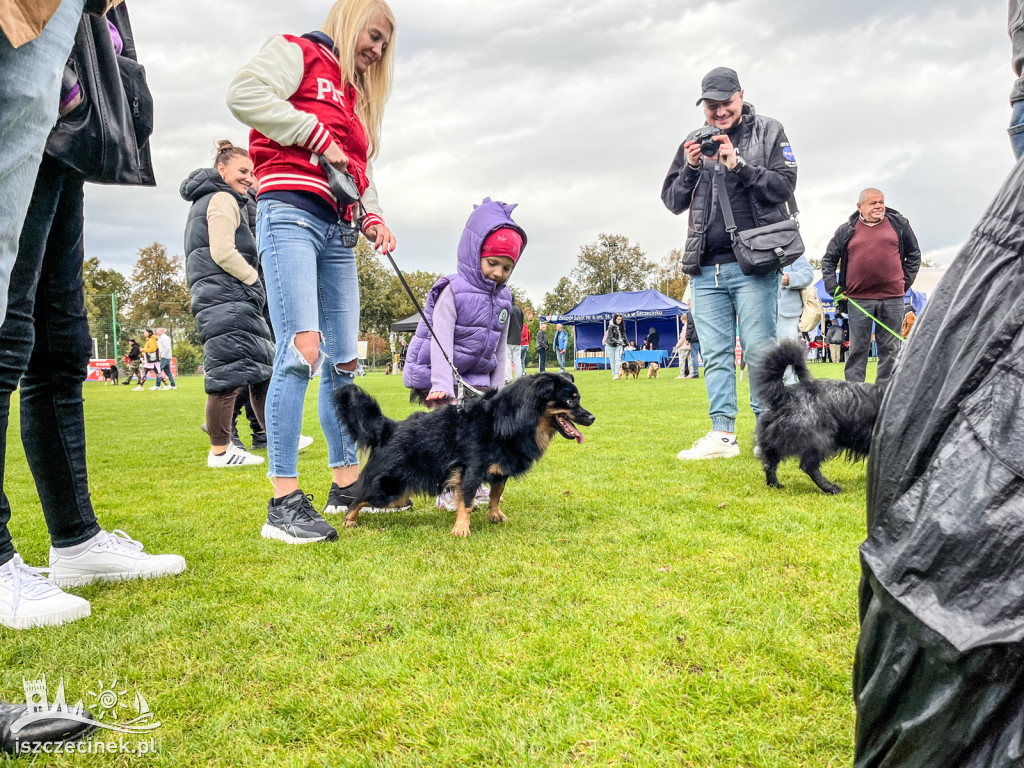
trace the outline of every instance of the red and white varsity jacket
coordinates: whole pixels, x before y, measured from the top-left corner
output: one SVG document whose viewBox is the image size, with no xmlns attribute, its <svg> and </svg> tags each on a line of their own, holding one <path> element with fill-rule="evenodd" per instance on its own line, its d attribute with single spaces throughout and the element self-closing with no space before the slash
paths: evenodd
<svg viewBox="0 0 1024 768">
<path fill-rule="evenodd" d="M 365 131 L 354 110 L 355 90 L 350 84 L 341 82 L 339 61 L 330 47 L 309 39 L 288 35 L 275 35 L 267 40 L 257 55 L 238 72 L 228 88 L 227 105 L 237 119 L 251 127 L 249 150 L 259 182 L 259 193 L 277 190 L 313 192 L 334 207 L 336 202 L 318 162 L 318 155 L 334 140 L 350 160 L 348 170 L 356 180 L 367 214 L 363 222 L 363 229 L 384 221 L 367 156 L 368 143 Z"/>
</svg>

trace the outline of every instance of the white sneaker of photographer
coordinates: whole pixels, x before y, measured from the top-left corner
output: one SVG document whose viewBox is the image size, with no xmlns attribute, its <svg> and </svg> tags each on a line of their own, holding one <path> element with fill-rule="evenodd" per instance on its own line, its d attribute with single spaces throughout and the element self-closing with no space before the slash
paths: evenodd
<svg viewBox="0 0 1024 768">
<path fill-rule="evenodd" d="M 89 616 L 91 610 L 88 600 L 64 592 L 43 574 L 44 570 L 27 566 L 17 553 L 12 559 L 0 567 L 0 624 L 14 629 L 24 629 L 35 626 L 57 625 Z"/>
<path fill-rule="evenodd" d="M 735 435 L 713 430 L 692 444 L 691 448 L 682 451 L 677 454 L 677 459 L 684 460 L 698 460 L 716 458 L 731 458 L 739 455 L 739 446 Z"/>
<path fill-rule="evenodd" d="M 120 581 L 139 578 L 144 579 L 180 573 L 187 567 L 184 558 L 173 554 L 153 555 L 143 551 L 143 544 L 131 538 L 123 530 L 116 530 L 112 533 L 102 531 L 90 540 L 81 545 L 65 548 L 51 548 L 49 561 L 52 581 L 59 586 L 80 586 L 99 581 Z"/>
</svg>

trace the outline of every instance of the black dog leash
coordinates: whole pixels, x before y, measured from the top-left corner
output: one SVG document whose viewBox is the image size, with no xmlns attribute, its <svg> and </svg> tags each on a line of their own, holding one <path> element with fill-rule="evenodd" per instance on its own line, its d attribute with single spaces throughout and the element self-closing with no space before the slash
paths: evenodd
<svg viewBox="0 0 1024 768">
<path fill-rule="evenodd" d="M 321 155 L 319 159 L 320 165 L 326 174 L 329 185 L 336 199 L 339 213 L 339 224 L 342 228 L 342 242 L 347 247 L 354 247 L 357 241 L 365 211 L 354 178 L 346 172 L 341 171 L 332 165 Z M 403 274 L 389 251 L 384 251 L 387 257 L 421 318 L 439 347 L 452 372 L 454 379 L 458 386 L 456 401 L 459 406 L 464 402 L 466 389 L 478 396 L 482 396 L 483 392 L 466 383 L 447 354 Z M 341 211 L 354 205 L 358 206 L 358 216 L 353 218 L 351 228 L 342 221 Z"/>
</svg>

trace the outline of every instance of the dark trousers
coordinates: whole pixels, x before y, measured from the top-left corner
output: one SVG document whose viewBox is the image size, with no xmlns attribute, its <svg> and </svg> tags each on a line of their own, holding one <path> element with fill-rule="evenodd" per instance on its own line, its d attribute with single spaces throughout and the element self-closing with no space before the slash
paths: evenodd
<svg viewBox="0 0 1024 768">
<path fill-rule="evenodd" d="M 866 377 L 866 369 L 871 347 L 872 320 L 856 307 L 851 304 L 849 310 L 850 343 L 847 353 L 844 375 L 846 381 L 855 382 L 864 382 Z M 876 383 L 882 383 L 888 380 L 894 368 L 901 340 L 883 328 L 877 327 L 875 331 L 875 339 L 878 350 L 878 364 L 876 378 Z M 904 312 L 904 297 L 875 300 L 864 300 L 854 297 L 864 310 L 877 318 L 888 327 L 898 331 L 902 324 Z"/>
<path fill-rule="evenodd" d="M 9 289 L 7 316 L 0 328 L 0 539 L 0 564 L 7 562 L 15 552 L 8 528 L 11 510 L 3 488 L 11 394 L 20 385 L 21 438 L 40 501 L 53 546 L 60 547 L 82 543 L 100 531 L 89 497 L 82 388 L 92 348 L 84 301 L 83 263 L 84 179 L 49 157 L 44 155 L 23 229 Z"/>
<path fill-rule="evenodd" d="M 207 394 L 205 416 L 211 445 L 227 445 L 234 427 L 237 390 Z M 264 432 L 264 412 L 269 380 L 248 387 L 249 399 L 257 420 L 258 432 Z"/>
<path fill-rule="evenodd" d="M 545 372 L 546 368 L 546 361 L 547 349 L 538 349 L 539 367 L 539 372 Z"/>
<path fill-rule="evenodd" d="M 253 434 L 261 433 L 265 431 L 253 406 L 250 396 L 249 387 L 240 387 L 236 390 L 236 394 L 231 421 L 232 428 L 244 409 L 248 421 Z"/>
</svg>

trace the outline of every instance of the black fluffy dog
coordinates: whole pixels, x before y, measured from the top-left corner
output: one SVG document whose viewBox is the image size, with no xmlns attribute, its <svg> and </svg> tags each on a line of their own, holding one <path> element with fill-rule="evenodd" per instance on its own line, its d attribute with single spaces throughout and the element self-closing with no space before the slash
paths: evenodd
<svg viewBox="0 0 1024 768">
<path fill-rule="evenodd" d="M 118 384 L 119 376 L 119 370 L 116 364 L 109 367 L 101 369 L 105 387 L 108 383 L 116 386 Z"/>
<path fill-rule="evenodd" d="M 814 378 L 807 369 L 805 349 L 801 343 L 785 339 L 765 355 L 758 371 L 761 397 L 770 410 L 759 417 L 755 434 L 768 486 L 782 488 L 776 473 L 780 461 L 791 456 L 799 456 L 801 468 L 824 493 L 835 494 L 842 489 L 827 479 L 820 471 L 821 462 L 844 450 L 848 459 L 856 461 L 867 456 L 884 388 L 875 385 Z M 786 369 L 791 367 L 798 381 L 788 386 L 784 382 Z"/>
<path fill-rule="evenodd" d="M 499 505 L 507 479 L 523 475 L 543 455 L 555 433 L 582 443 L 583 437 L 575 425 L 591 426 L 596 417 L 580 406 L 580 393 L 569 375 L 545 373 L 524 377 L 507 386 L 465 403 L 462 409 L 451 405 L 415 414 L 398 423 L 385 417 L 375 399 L 354 385 L 339 389 L 335 398 L 339 416 L 361 449 L 370 449 L 369 457 L 350 493 L 354 498 L 345 519 L 345 527 L 356 526 L 362 507 L 387 508 L 410 493 L 440 494 L 446 487 L 453 487 L 458 512 L 452 534 L 461 537 L 470 536 L 470 517 L 477 488 L 485 481 L 490 482 L 489 518 L 494 524 L 505 521 Z"/>
</svg>

